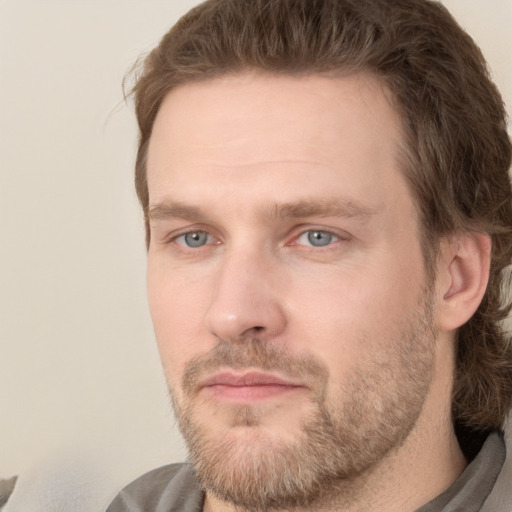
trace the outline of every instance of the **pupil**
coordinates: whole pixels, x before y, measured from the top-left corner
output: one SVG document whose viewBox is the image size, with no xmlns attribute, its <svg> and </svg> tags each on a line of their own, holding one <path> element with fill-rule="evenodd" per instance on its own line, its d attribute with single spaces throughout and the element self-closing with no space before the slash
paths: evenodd
<svg viewBox="0 0 512 512">
<path fill-rule="evenodd" d="M 315 246 L 324 246 L 329 244 L 332 240 L 332 235 L 328 233 L 321 231 L 313 231 L 308 234 L 308 238 L 310 243 Z"/>
</svg>

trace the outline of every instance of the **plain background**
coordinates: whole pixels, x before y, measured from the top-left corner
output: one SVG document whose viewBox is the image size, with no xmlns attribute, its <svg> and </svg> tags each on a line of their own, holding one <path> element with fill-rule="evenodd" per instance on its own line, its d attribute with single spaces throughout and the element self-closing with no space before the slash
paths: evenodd
<svg viewBox="0 0 512 512">
<path fill-rule="evenodd" d="M 132 108 L 123 102 L 121 81 L 137 57 L 152 48 L 178 17 L 198 2 L 191 0 L 0 0 L 0 214 L 1 224 L 0 279 L 0 477 L 21 475 L 8 511 L 102 511 L 120 487 L 146 470 L 185 457 L 185 449 L 174 425 L 151 328 L 145 293 L 145 253 L 142 221 L 132 184 L 136 129 Z M 446 4 L 482 48 L 511 113 L 512 99 L 512 0 L 445 0 Z"/>
</svg>

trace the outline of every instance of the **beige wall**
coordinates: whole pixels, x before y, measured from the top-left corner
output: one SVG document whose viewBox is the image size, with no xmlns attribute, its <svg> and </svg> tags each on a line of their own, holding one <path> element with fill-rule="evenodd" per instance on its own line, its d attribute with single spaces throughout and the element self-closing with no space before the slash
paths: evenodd
<svg viewBox="0 0 512 512">
<path fill-rule="evenodd" d="M 196 1 L 188 0 L 0 0 L 0 203 L 1 235 L 0 268 L 0 407 L 0 478 L 20 473 L 19 485 L 9 510 L 44 511 L 67 510 L 90 512 L 103 509 L 118 487 L 147 469 L 184 457 L 184 451 L 170 414 L 146 305 L 144 268 L 145 258 L 141 220 L 132 185 L 135 127 L 132 111 L 122 103 L 121 80 L 137 55 L 151 47 L 172 23 Z M 473 34 L 487 56 L 508 104 L 512 106 L 512 0 L 445 0 L 464 26 Z"/>
</svg>

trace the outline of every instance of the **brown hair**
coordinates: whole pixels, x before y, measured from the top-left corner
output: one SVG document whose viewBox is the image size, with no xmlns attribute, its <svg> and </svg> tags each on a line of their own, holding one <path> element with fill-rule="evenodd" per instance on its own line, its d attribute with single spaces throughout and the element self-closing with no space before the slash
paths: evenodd
<svg viewBox="0 0 512 512">
<path fill-rule="evenodd" d="M 512 400 L 512 345 L 510 334 L 503 333 L 502 324 L 512 306 L 503 296 L 510 278 L 506 267 L 512 262 L 512 191 L 508 174 L 511 160 L 511 143 L 506 131 L 505 111 L 499 92 L 490 80 L 485 61 L 479 49 L 440 3 L 427 0 L 209 0 L 193 9 L 176 24 L 142 63 L 133 89 L 140 132 L 136 171 L 136 189 L 145 214 L 148 244 L 150 235 L 147 221 L 148 195 L 146 176 L 146 156 L 153 123 L 165 94 L 178 85 L 251 69 L 290 74 L 371 72 L 382 79 L 392 92 L 404 126 L 404 171 L 418 202 L 422 228 L 422 242 L 427 268 L 432 271 L 440 238 L 459 232 L 485 232 L 493 238 L 489 286 L 478 311 L 458 332 L 458 349 L 453 404 L 454 421 L 457 426 L 483 431 L 502 427 Z"/>
</svg>

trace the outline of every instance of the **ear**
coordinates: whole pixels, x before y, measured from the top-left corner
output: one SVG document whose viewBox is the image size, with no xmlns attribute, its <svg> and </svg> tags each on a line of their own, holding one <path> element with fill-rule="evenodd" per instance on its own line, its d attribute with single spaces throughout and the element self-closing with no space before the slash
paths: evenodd
<svg viewBox="0 0 512 512">
<path fill-rule="evenodd" d="M 468 321 L 473 315 L 482 301 L 488 282 L 490 265 L 491 241 L 489 235 L 473 232 L 471 233 L 460 233 L 441 244 L 441 255 L 439 263 L 437 277 L 438 277 L 437 286 L 439 294 L 439 326 L 442 332 L 453 331 Z"/>
</svg>

